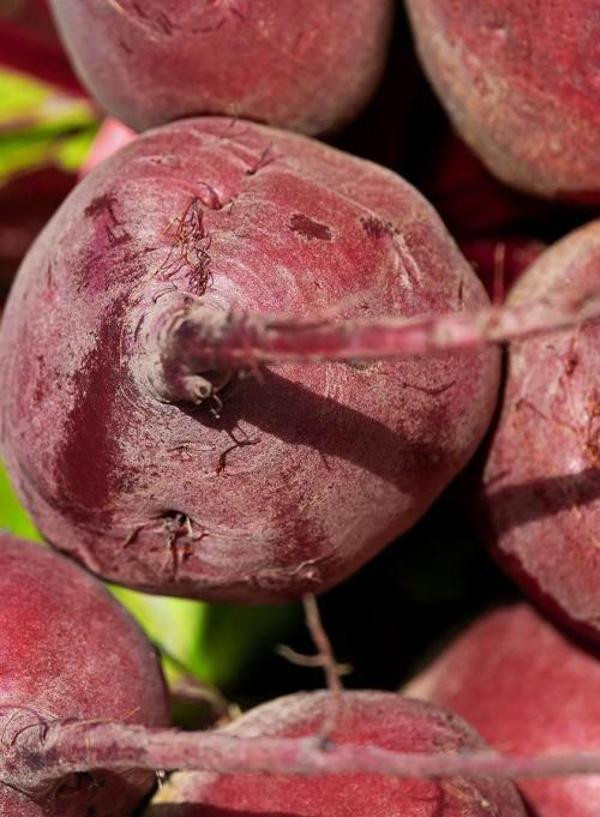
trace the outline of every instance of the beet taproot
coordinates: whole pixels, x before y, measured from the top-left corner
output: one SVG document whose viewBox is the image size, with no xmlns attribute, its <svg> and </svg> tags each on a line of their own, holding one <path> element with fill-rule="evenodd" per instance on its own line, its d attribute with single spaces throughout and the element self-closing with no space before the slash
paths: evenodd
<svg viewBox="0 0 600 817">
<path fill-rule="evenodd" d="M 243 330 L 247 313 L 363 319 L 454 311 L 460 315 L 488 303 L 482 287 L 432 209 L 412 187 L 391 172 L 303 137 L 236 120 L 208 118 L 175 123 L 144 135 L 97 167 L 78 187 L 44 230 L 22 267 L 8 303 L 0 334 L 0 391 L 3 452 L 17 488 L 45 537 L 103 577 L 148 591 L 251 602 L 281 600 L 324 589 L 341 580 L 418 519 L 473 452 L 487 426 L 496 398 L 498 355 L 494 348 L 395 362 L 353 363 L 352 334 L 340 330 L 349 363 L 289 363 L 244 378 L 196 359 L 206 342 Z M 243 337 L 228 363 L 250 362 Z M 294 325 L 288 336 L 306 344 L 301 359 L 313 350 Z"/>
</svg>

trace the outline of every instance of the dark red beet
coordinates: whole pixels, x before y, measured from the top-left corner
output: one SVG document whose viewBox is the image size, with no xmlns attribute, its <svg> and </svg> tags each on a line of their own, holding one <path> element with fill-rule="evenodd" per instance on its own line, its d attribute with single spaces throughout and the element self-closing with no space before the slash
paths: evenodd
<svg viewBox="0 0 600 817">
<path fill-rule="evenodd" d="M 483 477 L 483 484 L 486 536 L 501 562 L 535 600 L 581 632 L 597 637 L 600 632 L 600 552 L 597 526 L 600 512 L 599 441 L 600 393 L 598 388 L 600 323 L 596 321 L 585 326 L 511 344 L 502 414 L 494 434 Z M 598 288 L 600 280 L 600 222 L 595 222 L 571 234 L 545 252 L 521 278 L 510 294 L 507 302 L 515 306 L 540 297 L 571 302 Z"/>
<path fill-rule="evenodd" d="M 22 707 L 45 718 L 110 719 L 161 727 L 167 720 L 165 692 L 156 654 L 139 629 L 99 582 L 71 562 L 38 546 L 0 534 L 0 707 Z M 38 801 L 0 783 L 0 814 L 7 817 L 80 817 L 93 814 L 97 817 L 129 817 L 134 807 L 151 788 L 154 781 L 152 773 L 133 769 L 125 774 L 97 771 L 67 777 Z M 0 737 L 0 745 L 6 737 L 5 731 Z"/>
<path fill-rule="evenodd" d="M 600 743 L 600 663 L 597 658 L 563 636 L 530 607 L 522 604 L 488 614 L 477 621 L 420 676 L 409 685 L 406 692 L 451 709 L 467 719 L 493 747 L 500 751 L 523 755 L 576 751 L 594 753 Z M 566 778 L 521 780 L 519 787 L 532 807 L 535 817 L 596 817 L 600 811 L 600 777 L 567 777 Z"/>
<path fill-rule="evenodd" d="M 0 359 L 2 438 L 5 456 L 19 491 L 45 537 L 98 573 L 119 582 L 153 591 L 251 602 L 279 600 L 325 589 L 346 576 L 417 519 L 470 456 L 486 428 L 495 400 L 498 355 L 493 349 L 400 362 L 305 365 L 292 362 L 243 380 L 193 359 L 212 331 L 213 340 L 237 331 L 227 311 L 361 318 L 470 310 L 487 303 L 483 289 L 429 205 L 408 184 L 390 172 L 307 139 L 244 122 L 216 118 L 181 122 L 142 136 L 89 175 L 53 218 L 23 265 L 2 324 Z M 359 353 L 348 335 L 341 333 L 350 360 Z"/>
<path fill-rule="evenodd" d="M 251 0 L 146 0 L 142 3 L 131 0 L 51 0 L 66 45 L 83 80 L 108 111 L 138 130 L 195 114 L 222 114 L 251 119 L 308 133 L 323 132 L 353 117 L 371 95 L 382 72 L 392 24 L 392 0 Z"/>
<path fill-rule="evenodd" d="M 471 238 L 489 235 L 517 233 L 531 223 L 548 222 L 558 205 L 522 193 L 506 186 L 493 176 L 473 151 L 446 125 L 438 139 L 438 146 L 425 168 L 418 174 L 417 185 L 436 208 L 453 236 Z"/>
<path fill-rule="evenodd" d="M 16 175 L 0 186 L 0 302 L 4 301 L 11 282 L 28 249 L 48 220 L 77 182 L 74 175 L 55 168 L 47 167 Z"/>
<path fill-rule="evenodd" d="M 510 782 L 454 777 L 431 781 L 361 774 L 310 778 L 300 777 L 183 773 L 174 776 L 156 797 L 146 817 L 302 817 L 416 817 L 526 817 L 518 793 Z M 341 698 L 341 706 L 331 738 L 334 743 L 370 744 L 399 752 L 436 752 L 482 748 L 481 740 L 462 720 L 442 710 L 391 693 L 377 692 L 344 692 Z M 326 693 L 301 693 L 274 701 L 251 711 L 224 731 L 240 737 L 273 736 L 295 737 L 319 733 L 332 711 L 332 698 Z"/>
</svg>

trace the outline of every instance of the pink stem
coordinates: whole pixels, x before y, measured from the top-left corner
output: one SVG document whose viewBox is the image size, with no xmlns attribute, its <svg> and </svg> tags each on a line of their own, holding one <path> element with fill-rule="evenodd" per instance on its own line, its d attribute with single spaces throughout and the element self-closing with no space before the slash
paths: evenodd
<svg viewBox="0 0 600 817">
<path fill-rule="evenodd" d="M 600 294 L 596 290 L 577 302 L 542 300 L 511 306 L 492 306 L 476 312 L 456 312 L 410 318 L 384 317 L 366 322 L 328 317 L 320 319 L 300 319 L 220 311 L 202 304 L 192 304 L 161 315 L 158 342 L 161 371 L 157 388 L 167 400 L 190 400 L 198 403 L 212 395 L 211 381 L 205 375 L 254 368 L 268 364 L 395 359 L 439 353 L 475 350 L 485 345 L 520 340 L 538 334 L 567 328 L 600 315 Z"/>
<path fill-rule="evenodd" d="M 135 768 L 173 770 L 201 770 L 219 773 L 261 773 L 275 775 L 332 775 L 366 773 L 407 777 L 487 776 L 516 778 L 584 774 L 600 774 L 600 755 L 575 752 L 532 757 L 501 755 L 490 750 L 434 753 L 398 753 L 368 744 L 334 744 L 316 736 L 296 738 L 243 738 L 222 732 L 181 732 L 170 729 L 149 729 L 142 726 L 92 721 L 46 721 L 28 709 L 0 708 L 0 782 L 34 796 L 46 790 L 56 781 L 71 773 L 97 769 L 124 770 Z"/>
</svg>

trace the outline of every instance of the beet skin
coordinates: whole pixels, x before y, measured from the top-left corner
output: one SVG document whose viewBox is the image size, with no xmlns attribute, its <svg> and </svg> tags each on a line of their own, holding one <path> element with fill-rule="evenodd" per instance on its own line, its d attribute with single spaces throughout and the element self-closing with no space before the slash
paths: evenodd
<svg viewBox="0 0 600 817">
<path fill-rule="evenodd" d="M 479 0 L 407 0 L 420 56 L 435 89 L 459 132 L 501 180 L 527 191 L 548 196 L 563 195 L 600 199 L 600 20 L 597 0 Z"/>
<path fill-rule="evenodd" d="M 378 550 L 414 523 L 472 454 L 488 424 L 496 395 L 498 355 L 495 349 L 386 363 L 286 364 L 243 378 L 212 371 L 212 380 L 222 386 L 216 399 L 200 404 L 170 401 L 155 385 L 165 373 L 155 331 L 162 318 L 201 304 L 220 316 L 235 312 L 370 318 L 476 309 L 486 304 L 485 292 L 428 203 L 409 185 L 393 173 L 303 137 L 244 122 L 208 117 L 174 124 L 140 137 L 95 169 L 57 212 L 24 262 L 7 307 L 0 335 L 0 405 L 4 454 L 19 493 L 47 539 L 100 575 L 124 584 L 156 592 L 251 602 L 282 600 L 325 589 L 354 571 Z"/>
<path fill-rule="evenodd" d="M 600 322 L 596 320 L 586 325 L 510 344 L 509 363 L 501 416 L 492 440 L 483 475 L 484 531 L 498 559 L 534 598 L 562 621 L 597 639 L 600 632 L 600 545 L 599 533 L 600 495 L 600 357 Z M 542 254 L 519 280 L 506 301 L 514 306 L 544 297 L 561 302 L 574 302 L 599 288 L 600 277 L 600 221 L 575 231 Z"/>
<path fill-rule="evenodd" d="M 600 743 L 600 663 L 595 655 L 590 654 L 556 630 L 528 605 L 520 604 L 488 614 L 477 621 L 459 638 L 420 676 L 408 685 L 405 692 L 451 709 L 467 719 L 497 751 L 527 756 L 563 752 L 595 753 Z M 551 779 L 522 779 L 518 785 L 532 808 L 533 817 L 596 817 L 600 812 L 600 779 L 596 776 L 570 776 Z"/>
<path fill-rule="evenodd" d="M 125 723 L 164 726 L 168 720 L 164 685 L 155 652 L 136 625 L 99 582 L 68 560 L 39 546 L 2 534 L 0 538 L 0 707 L 20 707 L 47 720 L 55 719 L 119 720 Z M 57 787 L 35 802 L 24 794 L 0 783 L 0 814 L 9 817 L 81 817 L 88 814 L 98 817 L 129 817 L 134 807 L 153 786 L 154 774 L 134 769 L 124 774 L 96 771 L 64 778 Z"/>
<path fill-rule="evenodd" d="M 107 0 L 52 0 L 52 6 L 65 44 L 83 81 L 108 111 L 139 131 L 190 115 L 219 114 L 251 119 L 307 133 L 321 133 L 352 118 L 370 97 L 383 70 L 392 23 L 392 0 L 239 0 Z"/>
<path fill-rule="evenodd" d="M 471 780 L 463 777 L 435 780 L 409 779 L 363 774 L 337 776 L 297 777 L 253 775 L 218 775 L 210 773 L 182 773 L 174 776 L 155 798 L 145 817 L 234 817 L 241 814 L 256 817 L 370 817 L 389 817 L 396 814 L 408 817 L 526 817 L 521 801 L 511 782 L 482 778 Z M 478 736 L 460 718 L 434 707 L 390 692 L 342 692 L 340 709 L 330 738 L 335 744 L 366 743 L 399 752 L 429 752 L 477 749 L 483 745 Z M 223 731 L 240 737 L 273 736 L 297 737 L 320 733 L 326 720 L 331 717 L 333 702 L 329 693 L 299 693 L 270 702 L 250 712 Z"/>
</svg>

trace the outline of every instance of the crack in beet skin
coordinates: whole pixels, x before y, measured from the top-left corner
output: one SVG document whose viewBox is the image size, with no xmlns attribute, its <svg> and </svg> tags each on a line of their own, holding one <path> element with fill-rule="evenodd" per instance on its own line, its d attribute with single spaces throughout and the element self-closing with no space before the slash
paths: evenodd
<svg viewBox="0 0 600 817">
<path fill-rule="evenodd" d="M 123 490 L 123 469 L 121 465 L 117 431 L 120 418 L 116 409 L 121 376 L 119 365 L 121 323 L 126 307 L 126 298 L 121 298 L 105 318 L 98 334 L 96 344 L 81 364 L 73 379 L 75 399 L 63 433 L 63 444 L 57 455 L 54 476 L 59 487 L 61 502 L 73 518 L 81 525 L 105 523 L 112 517 L 110 500 L 113 494 Z"/>
</svg>

